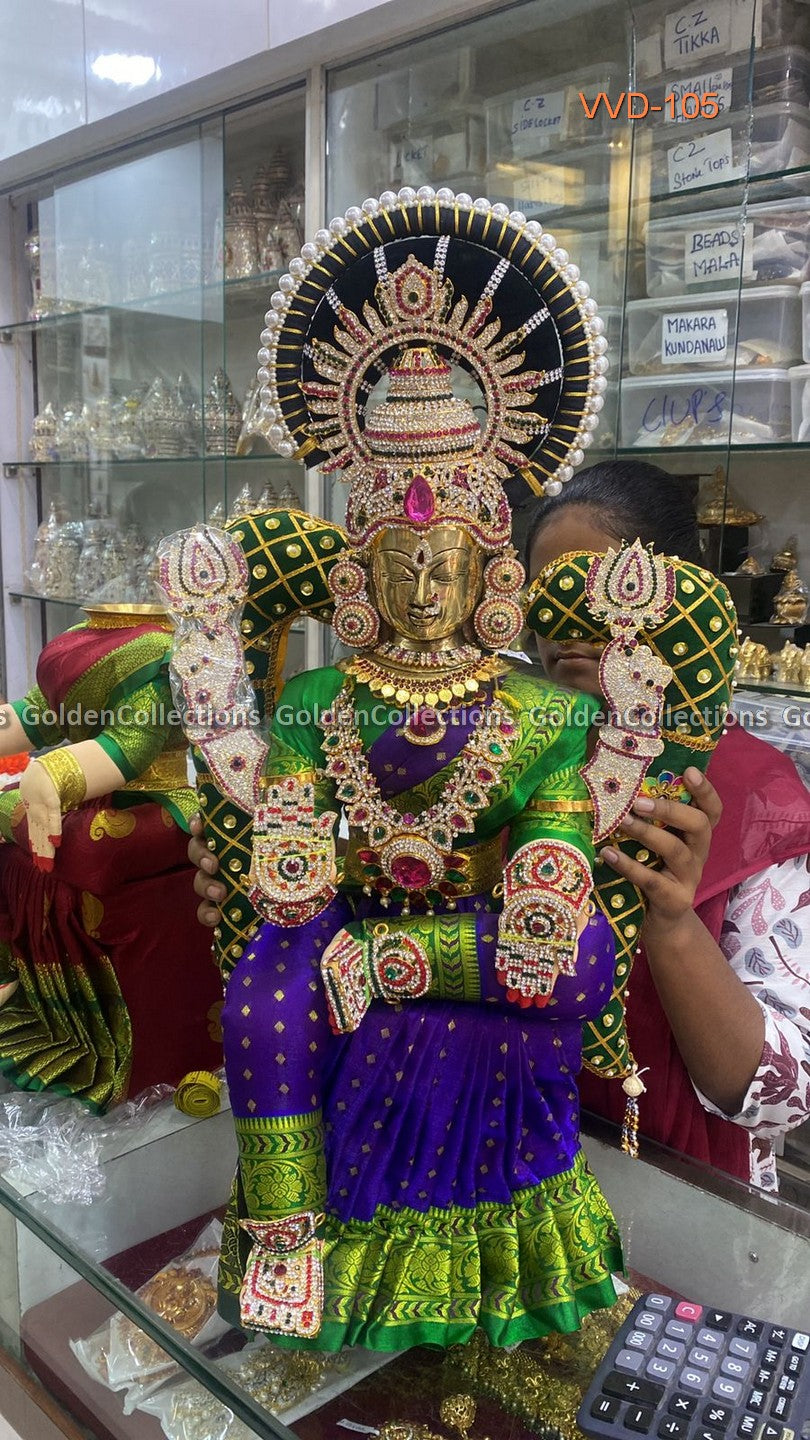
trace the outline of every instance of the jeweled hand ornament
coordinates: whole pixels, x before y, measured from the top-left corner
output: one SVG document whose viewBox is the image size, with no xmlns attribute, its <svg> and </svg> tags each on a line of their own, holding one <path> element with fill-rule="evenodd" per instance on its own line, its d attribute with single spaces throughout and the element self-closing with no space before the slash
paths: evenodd
<svg viewBox="0 0 810 1440">
<path fill-rule="evenodd" d="M 337 893 L 334 827 L 337 817 L 333 812 L 325 812 L 316 817 L 314 803 L 314 777 L 288 776 L 267 784 L 255 810 L 250 899 L 257 910 L 268 920 L 284 926 L 297 926 L 305 923 L 320 913 Z"/>
<path fill-rule="evenodd" d="M 373 999 L 382 999 L 392 1004 L 423 998 L 430 989 L 432 975 L 429 957 L 418 940 L 393 924 L 382 922 L 373 926 L 372 933 L 358 936 L 342 928 L 330 943 L 322 958 L 321 971 L 328 1000 L 330 1024 L 334 1033 L 349 1033 L 357 1029 Z"/>
<path fill-rule="evenodd" d="M 544 1007 L 550 999 L 557 974 L 572 975 L 576 973 L 578 938 L 588 916 L 588 902 L 592 881 L 590 868 L 579 850 L 563 841 L 536 840 L 523 845 L 507 864 L 504 877 L 504 906 L 498 923 L 497 974 L 507 993 L 507 998 L 522 1006 Z"/>
</svg>

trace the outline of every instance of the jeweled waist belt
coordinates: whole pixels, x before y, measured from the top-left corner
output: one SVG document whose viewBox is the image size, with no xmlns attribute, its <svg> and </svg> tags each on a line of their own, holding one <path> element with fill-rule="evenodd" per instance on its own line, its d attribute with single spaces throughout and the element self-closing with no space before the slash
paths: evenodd
<svg viewBox="0 0 810 1440">
<path fill-rule="evenodd" d="M 500 834 L 473 846 L 452 851 L 459 862 L 459 869 L 464 869 L 466 880 L 455 885 L 455 895 L 461 897 L 491 892 L 503 879 L 504 863 L 503 859 L 502 838 Z M 351 834 L 343 861 L 343 883 L 349 886 L 363 887 L 367 879 L 366 871 L 357 854 L 358 850 L 366 849 L 368 843 L 365 837 Z"/>
</svg>

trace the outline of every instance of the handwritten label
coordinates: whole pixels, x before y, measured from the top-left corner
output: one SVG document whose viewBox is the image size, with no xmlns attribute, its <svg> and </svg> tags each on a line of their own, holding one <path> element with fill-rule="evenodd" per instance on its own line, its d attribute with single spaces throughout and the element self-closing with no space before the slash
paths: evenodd
<svg viewBox="0 0 810 1440">
<path fill-rule="evenodd" d="M 669 186 L 670 194 L 732 179 L 742 178 L 745 173 L 745 165 L 733 165 L 731 128 L 727 128 L 701 137 L 690 136 L 667 151 Z"/>
<path fill-rule="evenodd" d="M 753 30 L 755 46 L 761 44 L 761 19 L 758 14 L 755 27 L 755 0 L 708 0 L 703 4 L 695 3 L 668 13 L 665 19 L 664 34 L 664 67 L 683 65 L 692 57 L 703 59 L 735 53 L 750 47 Z"/>
<path fill-rule="evenodd" d="M 511 131 L 513 154 L 518 155 L 531 155 L 548 148 L 555 136 L 560 135 L 565 108 L 566 90 L 560 90 L 548 93 L 526 96 L 513 102 Z"/>
<path fill-rule="evenodd" d="M 585 184 L 583 172 L 573 167 L 547 165 L 536 173 L 526 176 L 521 182 L 521 194 L 515 194 L 514 203 L 516 208 L 530 212 L 540 206 L 547 212 L 567 206 L 574 206 L 583 204 Z"/>
<path fill-rule="evenodd" d="M 661 362 L 666 365 L 717 362 L 725 360 L 728 346 L 728 313 L 726 309 L 705 309 L 701 310 L 666 313 L 662 316 L 661 343 Z"/>
<path fill-rule="evenodd" d="M 718 427 L 714 433 L 704 433 L 703 444 L 721 443 L 724 434 L 719 427 L 725 425 L 727 431 L 730 392 L 721 388 L 697 386 L 690 392 L 682 385 L 672 393 L 659 389 L 647 405 L 642 416 L 641 429 L 644 434 L 657 435 L 666 430 L 681 430 L 681 443 L 688 443 L 688 436 L 697 425 Z"/>
<path fill-rule="evenodd" d="M 696 102 L 690 98 L 686 103 L 687 115 L 683 111 L 681 103 L 683 95 L 696 95 L 700 99 L 708 93 L 716 97 L 719 113 L 729 110 L 731 103 L 733 70 L 729 67 L 722 69 L 716 69 L 682 79 L 670 79 L 667 83 L 667 99 L 663 109 L 666 123 L 695 120 Z M 670 94 L 673 98 L 673 103 L 668 102 Z"/>
<path fill-rule="evenodd" d="M 400 153 L 403 182 L 412 185 L 426 183 L 433 171 L 433 137 L 429 135 L 424 137 L 413 137 L 402 143 Z"/>
<path fill-rule="evenodd" d="M 684 280 L 686 285 L 695 285 L 710 281 L 732 281 L 739 278 L 741 272 L 746 279 L 753 275 L 753 222 L 744 226 L 732 223 L 724 226 L 703 226 L 686 229 L 684 233 Z"/>
</svg>

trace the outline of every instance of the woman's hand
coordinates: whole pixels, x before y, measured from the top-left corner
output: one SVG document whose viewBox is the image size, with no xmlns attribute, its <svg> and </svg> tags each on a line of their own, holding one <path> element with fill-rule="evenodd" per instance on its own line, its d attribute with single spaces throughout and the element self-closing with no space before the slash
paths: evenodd
<svg viewBox="0 0 810 1440">
<path fill-rule="evenodd" d="M 188 846 L 188 858 L 197 870 L 194 880 L 194 889 L 201 902 L 197 911 L 197 917 L 200 923 L 209 928 L 216 927 L 221 918 L 219 906 L 224 902 L 226 895 L 226 887 L 220 882 L 212 881 L 211 877 L 219 872 L 219 860 L 208 848 L 204 838 L 204 829 L 201 817 L 198 813 L 191 819 L 190 828 L 192 837 Z"/>
<path fill-rule="evenodd" d="M 622 828 L 633 840 L 662 859 L 662 867 L 654 870 L 611 847 L 602 848 L 601 858 L 638 887 L 647 900 L 644 939 L 668 935 L 692 916 L 695 898 L 709 850 L 712 832 L 722 813 L 722 803 L 710 781 L 694 767 L 688 767 L 683 777 L 693 801 L 688 805 L 676 801 L 639 796 L 634 805 L 633 812 L 622 823 Z M 652 822 L 661 822 L 666 828 Z"/>
<path fill-rule="evenodd" d="M 62 832 L 62 820 L 60 796 L 50 776 L 44 766 L 35 762 L 28 766 L 20 780 L 19 793 L 25 807 L 29 842 L 34 865 L 44 871 L 53 871 L 55 849 L 61 844 Z"/>
</svg>

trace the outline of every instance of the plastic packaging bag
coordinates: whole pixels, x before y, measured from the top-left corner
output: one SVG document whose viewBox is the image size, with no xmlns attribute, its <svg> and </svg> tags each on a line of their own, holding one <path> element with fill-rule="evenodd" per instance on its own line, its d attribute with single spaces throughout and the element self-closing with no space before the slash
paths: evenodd
<svg viewBox="0 0 810 1440">
<path fill-rule="evenodd" d="M 212 1220 L 203 1230 L 189 1250 L 163 1267 L 136 1292 L 141 1301 L 195 1346 L 202 1346 L 218 1338 L 228 1330 L 227 1323 L 216 1313 L 216 1276 L 222 1233 L 221 1223 Z M 125 1390 L 124 1413 L 129 1415 L 142 1400 L 179 1371 L 179 1367 L 161 1347 L 129 1318 L 118 1312 L 88 1339 L 71 1341 L 71 1348 L 85 1370 L 100 1383 L 113 1390 Z"/>
<path fill-rule="evenodd" d="M 106 1179 L 103 1168 L 104 1157 L 127 1133 L 145 1127 L 157 1108 L 170 1101 L 173 1091 L 169 1085 L 158 1085 L 103 1115 L 94 1115 L 72 1099 L 56 1099 L 51 1095 L 12 1090 L 0 1097 L 0 1170 L 15 1184 L 38 1192 L 50 1202 L 90 1204 L 106 1191 Z"/>
</svg>

